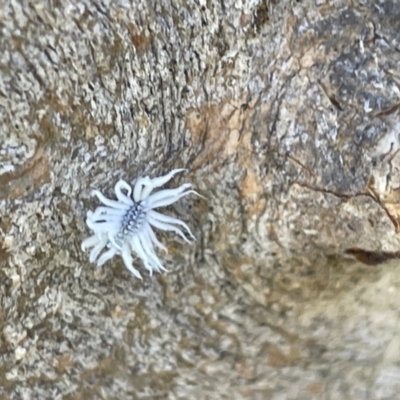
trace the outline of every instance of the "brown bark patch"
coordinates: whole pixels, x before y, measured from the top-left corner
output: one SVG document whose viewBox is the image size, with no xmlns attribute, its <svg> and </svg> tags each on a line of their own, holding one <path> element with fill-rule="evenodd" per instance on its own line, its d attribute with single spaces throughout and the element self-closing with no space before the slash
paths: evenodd
<svg viewBox="0 0 400 400">
<path fill-rule="evenodd" d="M 0 177 L 0 199 L 14 199 L 24 197 L 38 188 L 44 183 L 50 181 L 50 167 L 48 155 L 41 146 L 29 160 L 18 170 L 14 172 L 5 174 Z"/>
<path fill-rule="evenodd" d="M 246 170 L 245 178 L 239 183 L 241 194 L 249 205 L 247 212 L 249 217 L 260 214 L 265 208 L 265 200 L 259 198 L 264 191 L 262 182 L 259 177 L 258 172 L 254 166 L 252 160 L 252 146 L 251 142 L 252 134 L 252 130 L 248 125 L 254 105 L 257 103 L 257 99 L 253 100 L 252 104 L 247 104 L 246 100 L 239 99 L 235 101 L 226 101 L 219 104 L 206 104 L 200 109 L 192 109 L 188 111 L 186 121 L 186 127 L 191 134 L 191 138 L 193 146 L 197 146 L 202 148 L 198 155 L 192 164 L 194 169 L 196 169 L 203 165 L 217 161 L 219 165 L 225 160 L 231 156 L 237 154 L 237 163 Z"/>
<path fill-rule="evenodd" d="M 291 347 L 287 353 L 283 352 L 279 347 L 275 346 L 270 346 L 268 349 L 268 365 L 277 368 L 281 368 L 293 365 L 298 363 L 301 357 L 299 349 L 296 347 Z"/>
<path fill-rule="evenodd" d="M 241 184 L 241 193 L 244 198 L 249 201 L 257 199 L 262 192 L 262 188 L 261 183 L 255 171 L 248 165 L 246 175 Z M 262 211 L 262 207 L 260 211 Z"/>
<path fill-rule="evenodd" d="M 224 102 L 220 104 L 206 104 L 200 110 L 194 109 L 189 110 L 187 114 L 186 127 L 191 134 L 191 139 L 194 146 L 201 146 L 202 149 L 194 161 L 192 166 L 196 169 L 203 165 L 218 159 L 219 163 L 236 152 L 240 141 L 240 133 L 244 116 L 239 103 Z"/>
<path fill-rule="evenodd" d="M 134 24 L 130 23 L 128 26 L 128 28 L 130 35 L 131 40 L 137 51 L 141 53 L 145 52 L 147 49 L 150 43 L 150 37 L 142 34 L 140 32 Z"/>
<path fill-rule="evenodd" d="M 246 130 L 242 137 L 240 150 L 238 160 L 238 164 L 246 169 L 246 174 L 240 185 L 241 195 L 246 201 L 248 218 L 251 218 L 252 216 L 261 214 L 265 208 L 266 204 L 266 200 L 261 197 L 264 191 L 263 183 L 260 178 L 259 174 L 252 161 L 252 150 L 251 140 L 252 134 L 250 130 Z"/>
<path fill-rule="evenodd" d="M 309 394 L 313 396 L 318 396 L 323 394 L 324 388 L 322 384 L 318 382 L 314 382 L 307 386 L 307 389 L 306 389 Z"/>
</svg>

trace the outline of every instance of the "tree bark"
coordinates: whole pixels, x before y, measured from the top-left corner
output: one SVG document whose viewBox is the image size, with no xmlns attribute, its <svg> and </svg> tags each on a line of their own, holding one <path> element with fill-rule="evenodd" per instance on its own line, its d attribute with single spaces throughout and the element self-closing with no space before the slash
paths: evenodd
<svg viewBox="0 0 400 400">
<path fill-rule="evenodd" d="M 400 51 L 400 9 L 396 1 L 216 1 L 67 1 L 19 2 L 9 0 L 0 7 L 0 234 L 4 242 L 0 254 L 1 397 L 7 399 L 156 398 L 181 399 L 397 398 L 400 387 L 400 341 L 398 337 L 400 293 L 399 251 L 400 209 L 399 181 Z M 89 194 L 95 187 L 111 197 L 118 178 L 131 182 L 138 176 L 156 177 L 180 166 L 189 169 L 185 177 L 177 177 L 173 183 L 190 182 L 207 200 L 189 196 L 167 211 L 188 222 L 198 240 L 193 247 L 164 233 L 159 236 L 170 252 L 162 259 L 170 272 L 149 277 L 139 260 L 134 263 L 146 279 L 137 281 L 117 257 L 98 269 L 80 249 L 80 242 L 89 235 L 85 222 L 86 211 L 97 206 Z"/>
</svg>

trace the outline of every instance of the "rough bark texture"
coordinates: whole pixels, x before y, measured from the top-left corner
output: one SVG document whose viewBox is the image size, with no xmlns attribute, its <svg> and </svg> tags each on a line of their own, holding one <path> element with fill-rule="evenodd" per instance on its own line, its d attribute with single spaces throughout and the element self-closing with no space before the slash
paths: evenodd
<svg viewBox="0 0 400 400">
<path fill-rule="evenodd" d="M 397 0 L 273 1 L 112 1 L 67 0 L 35 2 L 9 1 L 0 5 L 0 234 L 4 243 L 0 252 L 1 337 L 0 396 L 5 399 L 360 399 L 395 399 L 400 391 L 400 273 L 398 262 L 400 215 L 399 172 L 400 44 L 400 8 Z M 89 233 L 84 223 L 86 211 L 96 205 L 89 195 L 92 188 L 99 188 L 110 196 L 115 182 L 121 178 L 131 181 L 139 175 L 157 176 L 182 165 L 190 170 L 185 177 L 208 199 L 186 198 L 168 212 L 188 221 L 199 241 L 191 247 L 168 235 L 159 235 L 170 251 L 164 260 L 170 272 L 136 281 L 117 257 L 98 270 L 80 249 L 80 243 Z"/>
</svg>

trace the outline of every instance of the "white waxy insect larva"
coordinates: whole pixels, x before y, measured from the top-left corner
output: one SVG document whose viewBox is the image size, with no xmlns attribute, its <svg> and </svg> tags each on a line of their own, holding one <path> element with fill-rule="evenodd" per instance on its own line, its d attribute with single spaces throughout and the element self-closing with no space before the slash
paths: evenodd
<svg viewBox="0 0 400 400">
<path fill-rule="evenodd" d="M 141 177 L 137 179 L 133 188 L 125 180 L 119 180 L 114 187 L 117 200 L 108 199 L 99 190 L 93 190 L 92 195 L 96 196 L 105 206 L 98 207 L 94 212 L 88 210 L 86 223 L 94 234 L 82 242 L 81 249 L 92 248 L 89 258 L 90 262 L 97 261 L 97 265 L 101 266 L 117 254 L 121 256 L 127 269 L 137 278 L 143 279 L 137 269 L 133 267 L 133 260 L 131 252 L 135 253 L 142 261 L 151 276 L 154 271 L 160 272 L 165 269 L 154 250 L 154 245 L 163 250 L 167 251 L 166 247 L 157 239 L 152 227 L 166 231 L 173 231 L 189 243 L 195 239 L 187 224 L 179 219 L 164 215 L 153 209 L 172 204 L 188 194 L 193 193 L 201 197 L 198 193 L 193 190 L 191 184 L 187 183 L 173 189 L 167 189 L 151 194 L 153 190 L 165 184 L 176 174 L 186 169 L 174 169 L 167 174 L 158 178 Z M 185 229 L 189 240 L 177 225 Z"/>
</svg>

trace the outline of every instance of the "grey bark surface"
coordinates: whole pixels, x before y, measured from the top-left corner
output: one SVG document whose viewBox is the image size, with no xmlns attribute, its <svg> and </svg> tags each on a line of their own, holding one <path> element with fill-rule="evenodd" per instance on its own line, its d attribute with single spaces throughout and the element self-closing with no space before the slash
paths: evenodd
<svg viewBox="0 0 400 400">
<path fill-rule="evenodd" d="M 400 9 L 398 1 L 250 1 L 106 1 L 70 0 L 31 2 L 9 0 L 0 5 L 0 321 L 0 398 L 10 399 L 396 399 L 400 390 L 400 296 L 399 241 L 400 121 Z M 143 283 L 135 279 L 116 256 L 99 270 L 79 247 L 89 233 L 85 223 L 86 212 L 98 204 L 89 194 L 95 187 L 111 197 L 118 178 L 131 182 L 139 175 L 159 176 L 179 166 L 189 169 L 185 176 L 174 178 L 173 185 L 189 180 L 208 201 L 189 196 L 167 211 L 188 222 L 198 240 L 192 247 L 168 234 L 158 234 L 170 253 L 162 257 L 168 273 L 148 277 L 139 261 L 135 264 L 145 277 Z"/>
</svg>

